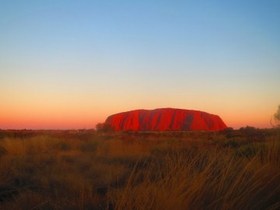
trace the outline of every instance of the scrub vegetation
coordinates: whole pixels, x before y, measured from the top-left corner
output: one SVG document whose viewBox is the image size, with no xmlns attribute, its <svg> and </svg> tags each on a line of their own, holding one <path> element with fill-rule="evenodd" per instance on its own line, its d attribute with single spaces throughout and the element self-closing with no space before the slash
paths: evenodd
<svg viewBox="0 0 280 210">
<path fill-rule="evenodd" d="M 236 130 L 230 129 L 220 132 L 133 132 L 118 133 L 89 130 L 69 131 L 0 131 L 0 209 L 7 210 L 11 209 L 18 210 L 29 209 L 38 210 L 52 209 L 56 210 L 63 209 L 114 209 L 118 210 L 129 209 L 158 210 L 167 209 L 228 209 L 280 209 L 280 136 L 279 129 L 257 129 L 249 127 Z"/>
</svg>

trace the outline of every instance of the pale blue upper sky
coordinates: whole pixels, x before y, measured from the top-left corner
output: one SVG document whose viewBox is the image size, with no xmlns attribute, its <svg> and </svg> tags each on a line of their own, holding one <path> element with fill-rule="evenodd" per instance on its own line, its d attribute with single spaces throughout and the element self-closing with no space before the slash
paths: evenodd
<svg viewBox="0 0 280 210">
<path fill-rule="evenodd" d="M 36 101 L 47 101 L 46 105 L 58 110 L 70 103 L 76 108 L 69 108 L 68 112 L 84 113 L 79 109 L 88 109 L 87 115 L 100 121 L 113 112 L 137 108 L 176 107 L 181 108 L 199 109 L 220 114 L 229 126 L 239 127 L 248 124 L 259 126 L 268 126 L 270 118 L 280 102 L 280 0 L 238 0 L 234 1 L 216 0 L 193 0 L 187 1 L 171 0 L 145 1 L 111 0 L 102 1 L 40 0 L 0 0 L 0 93 L 4 112 L 18 113 L 19 116 L 31 106 L 48 113 L 47 108 L 39 107 Z M 236 118 L 236 112 L 243 116 L 242 121 Z M 89 121 L 79 126 L 90 127 Z M 11 103 L 14 107 L 10 111 Z M 21 108 L 16 106 L 26 106 Z"/>
</svg>

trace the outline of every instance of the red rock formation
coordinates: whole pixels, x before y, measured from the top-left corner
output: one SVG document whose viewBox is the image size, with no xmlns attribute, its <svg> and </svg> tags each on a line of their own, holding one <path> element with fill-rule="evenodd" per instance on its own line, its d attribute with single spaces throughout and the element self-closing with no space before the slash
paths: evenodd
<svg viewBox="0 0 280 210">
<path fill-rule="evenodd" d="M 216 131 L 228 128 L 219 116 L 200 111 L 169 108 L 160 108 L 162 109 L 148 110 L 136 110 L 115 114 L 108 117 L 105 122 L 106 125 L 111 127 L 114 131 L 184 131 L 197 130 Z"/>
</svg>

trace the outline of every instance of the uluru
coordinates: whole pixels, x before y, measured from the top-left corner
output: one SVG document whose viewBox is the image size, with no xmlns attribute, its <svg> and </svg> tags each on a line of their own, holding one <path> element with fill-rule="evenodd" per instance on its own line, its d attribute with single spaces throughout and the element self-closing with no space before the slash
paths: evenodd
<svg viewBox="0 0 280 210">
<path fill-rule="evenodd" d="M 115 131 L 216 131 L 223 130 L 227 128 L 226 124 L 223 121 L 218 115 L 212 114 L 206 112 L 194 110 L 181 109 L 171 108 L 161 108 L 157 109 L 151 110 L 146 110 L 142 109 L 123 112 L 111 115 L 106 119 L 105 124 Z"/>
</svg>

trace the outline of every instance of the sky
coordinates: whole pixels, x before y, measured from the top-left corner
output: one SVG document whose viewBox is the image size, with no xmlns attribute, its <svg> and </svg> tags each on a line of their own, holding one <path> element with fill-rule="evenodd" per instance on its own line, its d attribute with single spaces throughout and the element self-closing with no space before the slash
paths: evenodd
<svg viewBox="0 0 280 210">
<path fill-rule="evenodd" d="M 219 115 L 229 127 L 238 128 L 246 126 L 271 127 L 270 121 L 280 102 L 280 0 L 237 0 L 233 1 L 215 0 L 143 0 L 139 1 L 121 0 L 104 0 L 100 1 L 88 0 L 0 0 L 0 129 L 85 129 L 94 128 L 97 123 L 104 122 L 107 116 L 119 112 L 137 109 L 149 109 L 169 107 L 187 109 L 200 110 Z"/>
</svg>

